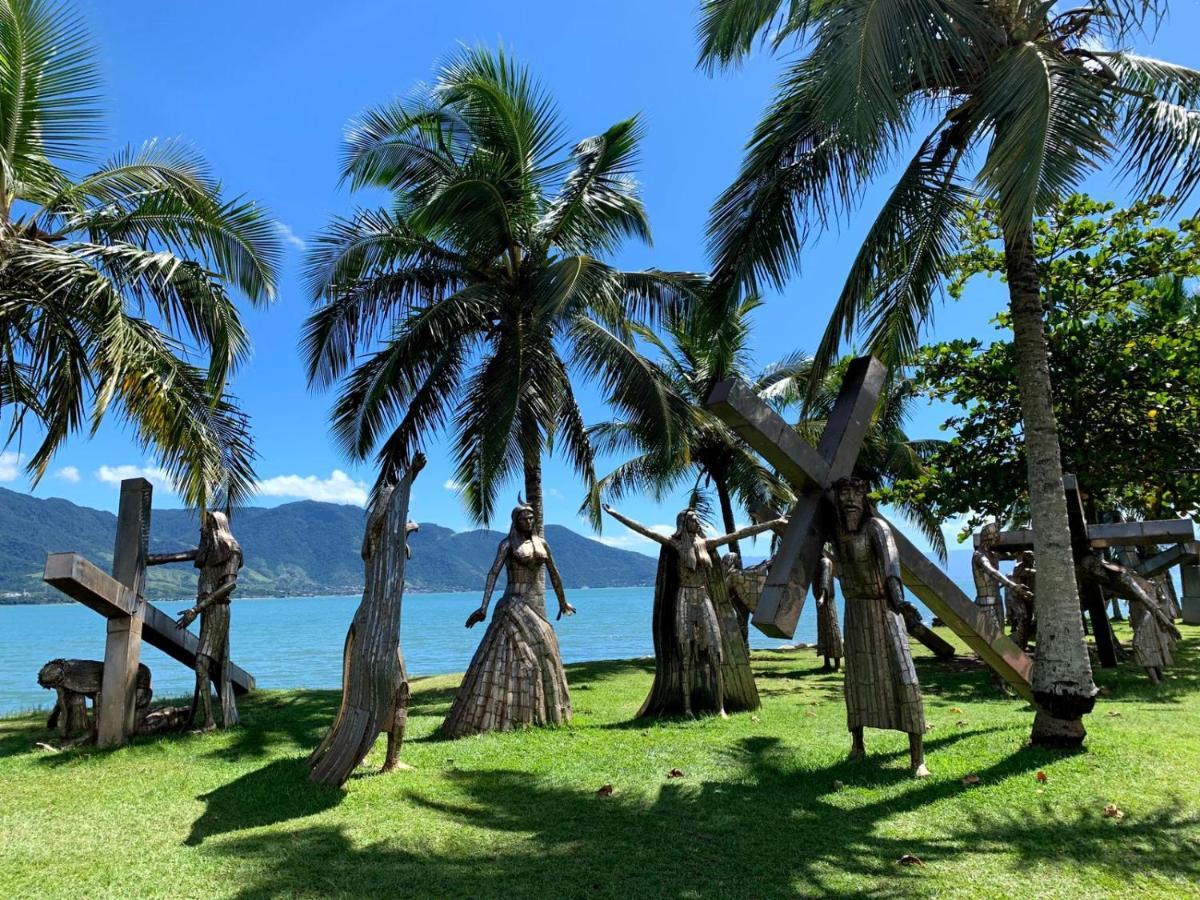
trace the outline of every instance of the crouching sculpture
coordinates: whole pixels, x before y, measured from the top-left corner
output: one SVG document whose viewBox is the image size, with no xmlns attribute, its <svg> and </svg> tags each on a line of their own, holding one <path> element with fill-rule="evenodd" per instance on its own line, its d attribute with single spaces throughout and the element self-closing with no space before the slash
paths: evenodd
<svg viewBox="0 0 1200 900">
<path fill-rule="evenodd" d="M 57 691 L 56 702 L 47 721 L 47 728 L 54 731 L 57 727 L 59 737 L 65 740 L 75 735 L 93 736 L 94 722 L 87 709 L 87 701 L 91 699 L 94 709 L 103 683 L 103 665 L 102 661 L 58 658 L 47 662 L 39 672 L 37 679 L 39 686 Z M 147 715 L 152 695 L 150 669 L 144 664 L 139 664 L 136 682 L 136 706 L 135 721 L 139 726 Z"/>
</svg>

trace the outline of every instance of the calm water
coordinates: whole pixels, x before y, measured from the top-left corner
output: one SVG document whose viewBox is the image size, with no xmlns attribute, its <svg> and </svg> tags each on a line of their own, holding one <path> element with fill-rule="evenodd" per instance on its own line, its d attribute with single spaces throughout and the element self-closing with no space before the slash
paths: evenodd
<svg viewBox="0 0 1200 900">
<path fill-rule="evenodd" d="M 345 633 L 359 601 L 359 596 L 272 599 L 234 600 L 232 636 L 233 660 L 255 676 L 261 689 L 339 688 Z M 105 632 L 102 618 L 79 604 L 33 606 L 0 606 L 0 715 L 53 705 L 53 694 L 37 686 L 36 675 L 43 663 L 56 657 L 102 659 Z M 653 654 L 651 627 L 652 591 L 651 587 L 574 590 L 567 595 L 579 613 L 554 623 L 566 662 L 646 656 Z M 479 602 L 479 593 L 411 594 L 403 599 L 402 644 L 410 676 L 464 671 L 485 628 L 466 629 L 462 623 Z M 191 694 L 192 672 L 145 643 L 141 658 L 151 669 L 157 699 Z M 815 607 L 808 602 L 793 641 L 815 642 Z M 751 628 L 753 648 L 777 647 L 789 642 L 767 637 Z M 161 602 L 158 606 L 173 615 L 188 606 L 187 601 Z"/>
</svg>

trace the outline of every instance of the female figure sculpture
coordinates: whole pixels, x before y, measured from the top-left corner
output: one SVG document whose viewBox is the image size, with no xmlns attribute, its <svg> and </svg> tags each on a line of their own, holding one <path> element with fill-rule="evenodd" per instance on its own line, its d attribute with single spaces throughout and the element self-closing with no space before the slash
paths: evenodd
<svg viewBox="0 0 1200 900">
<path fill-rule="evenodd" d="M 691 718 L 694 714 L 694 694 L 706 688 L 706 705 L 702 708 L 725 717 L 727 704 L 736 710 L 755 709 L 759 704 L 746 648 L 726 588 L 723 567 L 714 561 L 714 552 L 718 547 L 786 524 L 786 518 L 749 526 L 719 537 L 705 538 L 697 513 L 691 508 L 678 513 L 676 532 L 667 538 L 605 505 L 605 511 L 627 527 L 661 545 L 653 615 L 656 673 L 653 689 L 638 715 L 663 715 L 680 712 Z"/>
<path fill-rule="evenodd" d="M 237 573 L 243 564 L 242 550 L 230 530 L 227 516 L 223 512 L 207 511 L 204 516 L 199 547 L 194 553 L 194 566 L 200 570 L 197 604 L 178 616 L 177 627 L 186 628 L 198 615 L 202 618 L 195 665 L 196 685 L 190 720 L 194 719 L 197 703 L 202 711 L 202 731 L 215 730 L 209 684 L 213 685 L 221 702 L 223 729 L 237 725 L 239 720 L 229 674 L 230 598 L 236 586 Z"/>
<path fill-rule="evenodd" d="M 817 655 L 824 657 L 824 671 L 838 671 L 843 653 L 843 642 L 838 619 L 834 589 L 834 569 L 833 562 L 827 552 L 823 551 L 812 587 L 812 591 L 817 608 Z"/>
<path fill-rule="evenodd" d="M 444 735 L 454 738 L 494 730 L 509 730 L 515 726 L 535 724 L 559 724 L 569 721 L 572 713 L 567 682 L 555 633 L 546 616 L 543 570 L 548 572 L 559 606 L 558 618 L 576 613 L 566 599 L 558 571 L 546 541 L 535 532 L 533 508 L 522 503 L 513 510 L 509 535 L 501 541 L 486 583 L 482 604 L 466 621 L 467 629 L 485 620 L 496 581 L 502 568 L 507 572 L 507 584 L 486 632 L 461 683 L 451 709 L 441 729 Z"/>
<path fill-rule="evenodd" d="M 898 551 L 889 524 L 876 515 L 863 480 L 851 477 L 838 480 L 832 489 L 836 513 L 834 556 L 845 602 L 845 693 L 848 727 L 852 736 L 851 758 L 864 757 L 863 727 L 899 730 L 909 734 L 911 765 L 917 778 L 928 777 L 923 754 L 924 715 L 923 701 L 909 646 L 901 611 L 904 602 Z"/>
<path fill-rule="evenodd" d="M 995 550 L 1000 534 L 999 526 L 993 521 L 981 528 L 979 548 L 974 552 L 972 559 L 972 571 L 976 589 L 976 605 L 982 609 L 999 630 L 1003 634 L 1005 617 L 1001 608 L 999 586 L 1004 585 L 1011 597 L 1023 600 L 1031 599 L 1031 593 L 1023 586 L 1001 572 Z"/>
</svg>

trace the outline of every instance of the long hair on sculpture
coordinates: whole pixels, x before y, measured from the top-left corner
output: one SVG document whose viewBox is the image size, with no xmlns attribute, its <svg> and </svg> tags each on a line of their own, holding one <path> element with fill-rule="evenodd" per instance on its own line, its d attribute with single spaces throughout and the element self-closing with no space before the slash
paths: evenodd
<svg viewBox="0 0 1200 900">
<path fill-rule="evenodd" d="M 196 561 L 197 565 L 224 561 L 233 553 L 241 554 L 241 548 L 230 529 L 228 518 L 224 512 L 210 510 L 205 513 L 205 523 L 202 532 L 200 551 Z"/>
<path fill-rule="evenodd" d="M 853 476 L 843 476 L 832 485 L 832 494 L 839 525 L 844 531 L 855 532 L 859 531 L 867 520 L 878 515 L 875 505 L 869 495 L 869 484 L 863 479 Z M 858 513 L 852 528 L 849 513 Z M 846 498 L 853 502 L 845 503 Z"/>
<path fill-rule="evenodd" d="M 692 508 L 683 509 L 677 516 L 675 533 L 671 537 L 678 550 L 684 565 L 690 570 L 711 568 L 712 562 L 705 543 L 703 528 L 696 510 Z"/>
</svg>

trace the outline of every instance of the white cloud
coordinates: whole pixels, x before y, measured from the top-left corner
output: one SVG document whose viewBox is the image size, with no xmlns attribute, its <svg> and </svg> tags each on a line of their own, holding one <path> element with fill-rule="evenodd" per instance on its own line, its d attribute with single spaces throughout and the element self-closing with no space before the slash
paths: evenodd
<svg viewBox="0 0 1200 900">
<path fill-rule="evenodd" d="M 368 490 L 365 482 L 352 480 L 346 473 L 340 470 L 334 470 L 328 478 L 322 479 L 315 476 L 285 475 L 269 478 L 259 483 L 258 492 L 266 496 L 279 497 L 289 497 L 349 505 L 365 506 L 368 498 Z"/>
<path fill-rule="evenodd" d="M 7 482 L 14 481 L 18 476 L 20 472 L 21 454 L 11 451 L 0 451 L 0 482 Z"/>
<path fill-rule="evenodd" d="M 126 464 L 115 466 L 102 465 L 95 473 L 96 478 L 103 483 L 119 487 L 123 480 L 131 478 L 143 478 L 151 482 L 155 489 L 175 493 L 175 484 L 167 471 L 160 467 L 137 466 Z"/>
<path fill-rule="evenodd" d="M 618 549 L 633 550 L 639 552 L 646 552 L 656 549 L 659 545 L 650 539 L 632 531 L 624 530 L 624 526 L 619 526 L 625 533 L 601 536 L 597 539 L 602 543 Z M 671 536 L 675 530 L 674 525 L 660 524 L 649 526 L 652 531 L 665 536 Z"/>
<path fill-rule="evenodd" d="M 76 484 L 80 482 L 81 478 L 80 470 L 74 466 L 64 466 L 53 473 L 54 478 Z"/>
<path fill-rule="evenodd" d="M 307 243 L 301 238 L 285 223 L 278 220 L 274 220 L 273 225 L 284 241 L 297 249 L 302 251 L 307 249 Z"/>
<path fill-rule="evenodd" d="M 546 496 L 554 499 L 563 500 L 565 499 L 565 495 L 558 489 L 552 487 L 545 490 Z"/>
</svg>

